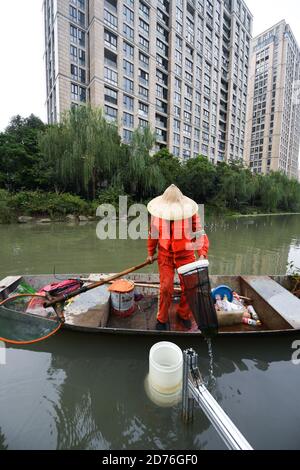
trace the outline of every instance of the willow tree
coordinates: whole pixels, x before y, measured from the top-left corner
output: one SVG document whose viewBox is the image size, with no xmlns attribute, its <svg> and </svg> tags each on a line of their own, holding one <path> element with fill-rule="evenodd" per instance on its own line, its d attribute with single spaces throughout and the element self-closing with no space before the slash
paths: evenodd
<svg viewBox="0 0 300 470">
<path fill-rule="evenodd" d="M 158 164 L 151 154 L 156 141 L 156 137 L 149 127 L 144 128 L 140 127 L 133 132 L 132 138 L 128 152 L 127 175 L 125 175 L 125 179 L 127 179 L 127 185 L 130 193 L 135 195 L 139 198 L 149 197 L 163 189 L 165 181 Z"/>
<path fill-rule="evenodd" d="M 42 135 L 40 139 L 41 150 L 48 159 L 56 162 L 57 176 L 63 185 L 86 196 L 95 198 L 97 190 L 105 180 L 110 180 L 119 170 L 122 151 L 117 126 L 113 123 L 107 122 L 101 110 L 89 107 L 81 106 L 71 110 L 64 115 L 61 123 L 50 127 Z"/>
</svg>

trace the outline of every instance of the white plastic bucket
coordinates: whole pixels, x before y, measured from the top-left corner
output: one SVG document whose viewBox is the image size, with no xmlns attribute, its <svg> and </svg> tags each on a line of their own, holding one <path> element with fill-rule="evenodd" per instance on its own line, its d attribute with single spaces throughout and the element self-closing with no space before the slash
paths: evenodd
<svg viewBox="0 0 300 470">
<path fill-rule="evenodd" d="M 149 386 L 160 394 L 167 395 L 173 395 L 181 391 L 183 371 L 183 357 L 181 349 L 176 344 L 169 342 L 159 342 L 150 348 L 149 359 Z"/>
</svg>

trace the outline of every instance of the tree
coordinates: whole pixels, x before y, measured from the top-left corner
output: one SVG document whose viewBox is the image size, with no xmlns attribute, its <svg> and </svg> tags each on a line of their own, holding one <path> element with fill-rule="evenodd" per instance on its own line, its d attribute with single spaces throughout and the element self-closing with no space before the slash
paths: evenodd
<svg viewBox="0 0 300 470">
<path fill-rule="evenodd" d="M 82 106 L 71 110 L 64 115 L 61 123 L 50 127 L 41 137 L 40 146 L 48 161 L 55 161 L 57 176 L 64 189 L 73 191 L 88 197 L 95 198 L 97 191 L 106 179 L 111 180 L 120 170 L 122 163 L 122 149 L 117 127 L 114 123 L 107 122 L 100 109 L 95 109 L 88 106 Z"/>
<path fill-rule="evenodd" d="M 46 127 L 38 117 L 32 115 L 27 118 L 23 118 L 19 116 L 12 118 L 4 133 L 0 134 L 0 162 L 1 166 L 0 175 L 0 184 L 7 189 L 13 191 L 23 189 L 35 189 L 36 185 L 36 180 L 37 168 L 40 164 L 43 158 L 39 150 L 38 143 L 39 132 Z"/>
<path fill-rule="evenodd" d="M 158 165 L 160 169 L 161 173 L 164 178 L 166 187 L 172 184 L 179 184 L 179 177 L 182 170 L 181 164 L 178 158 L 174 157 L 167 148 L 163 148 L 156 153 L 153 158 Z"/>
<path fill-rule="evenodd" d="M 127 154 L 128 161 L 126 167 L 124 167 L 126 174 L 123 173 L 123 178 L 127 192 L 136 196 L 137 200 L 150 197 L 163 189 L 165 181 L 158 165 L 154 157 L 150 155 L 150 153 L 155 145 L 156 137 L 149 127 L 144 128 L 139 128 L 134 131 L 130 145 Z"/>
<path fill-rule="evenodd" d="M 209 162 L 207 158 L 203 156 L 199 156 L 188 160 L 183 164 L 181 174 L 179 178 L 179 186 L 185 194 L 193 199 L 198 203 L 204 203 L 209 201 L 215 192 L 215 188 L 216 168 L 213 164 Z"/>
</svg>

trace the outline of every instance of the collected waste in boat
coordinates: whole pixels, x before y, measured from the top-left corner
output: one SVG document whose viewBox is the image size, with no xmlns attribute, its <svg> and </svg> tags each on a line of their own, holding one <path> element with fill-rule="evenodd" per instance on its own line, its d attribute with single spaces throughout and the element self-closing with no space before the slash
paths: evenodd
<svg viewBox="0 0 300 470">
<path fill-rule="evenodd" d="M 236 292 L 235 292 L 228 286 L 221 285 L 212 290 L 212 298 L 214 299 L 218 320 L 220 326 L 229 326 L 242 323 L 250 326 L 257 327 L 262 325 L 262 324 L 257 313 L 252 305 L 247 305 L 246 302 L 252 300 L 250 299 L 243 298 Z"/>
</svg>

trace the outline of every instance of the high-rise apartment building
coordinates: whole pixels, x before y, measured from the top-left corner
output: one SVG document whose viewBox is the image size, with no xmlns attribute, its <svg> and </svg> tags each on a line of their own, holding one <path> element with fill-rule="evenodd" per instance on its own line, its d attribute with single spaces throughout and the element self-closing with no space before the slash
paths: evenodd
<svg viewBox="0 0 300 470">
<path fill-rule="evenodd" d="M 245 158 L 253 172 L 264 173 L 280 170 L 290 177 L 298 178 L 298 165 L 300 134 L 300 104 L 295 93 L 295 84 L 300 85 L 300 50 L 289 25 L 283 20 L 252 40 L 250 66 L 249 95 L 246 132 L 247 136 Z"/>
<path fill-rule="evenodd" d="M 133 130 L 140 126 L 149 126 L 156 131 L 158 147 L 167 146 L 177 157 L 186 158 L 203 153 L 213 162 L 243 157 L 245 140 L 247 89 L 252 21 L 252 16 L 243 0 L 44 0 L 45 20 L 48 122 L 56 122 L 63 111 L 75 106 L 89 102 L 94 106 L 102 107 L 108 119 L 117 121 L 124 141 L 129 141 Z"/>
</svg>

